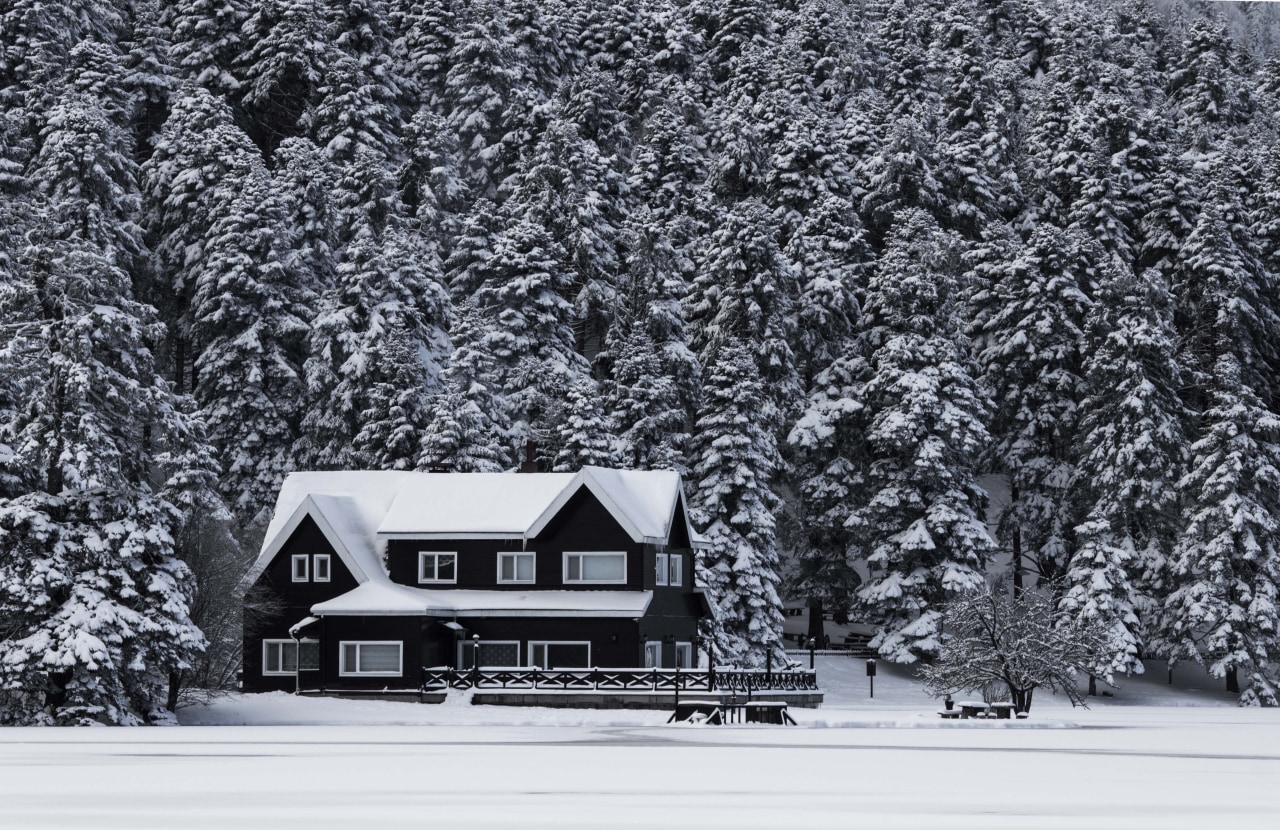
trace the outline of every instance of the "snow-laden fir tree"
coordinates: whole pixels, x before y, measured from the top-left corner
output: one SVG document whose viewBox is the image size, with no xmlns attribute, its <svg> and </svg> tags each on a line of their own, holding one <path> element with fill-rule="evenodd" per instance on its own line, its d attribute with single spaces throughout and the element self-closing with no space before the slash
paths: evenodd
<svg viewBox="0 0 1280 830">
<path fill-rule="evenodd" d="M 294 468 L 293 449 L 305 405 L 305 387 L 301 374 L 304 345 L 314 301 L 288 268 L 283 198 L 257 156 L 244 149 L 245 157 L 234 164 L 244 175 L 224 181 L 208 220 L 211 226 L 201 261 L 193 268 L 192 347 L 196 355 L 193 386 L 223 469 L 220 485 L 224 497 L 245 526 L 271 507 L 284 476 Z"/>
<path fill-rule="evenodd" d="M 576 351 L 573 327 L 573 309 L 566 295 L 572 287 L 572 275 L 563 269 L 564 251 L 542 227 L 527 221 L 514 220 L 498 235 L 484 270 L 484 281 L 476 294 L 476 301 L 487 322 L 486 342 L 496 361 L 495 381 L 510 402 L 516 446 L 520 446 L 537 433 L 552 434 L 558 427 L 559 402 L 574 383 L 589 372 L 586 360 Z"/>
<path fill-rule="evenodd" d="M 512 466 L 511 426 L 504 397 L 496 373 L 496 362 L 487 341 L 483 318 L 472 304 L 466 303 L 456 309 L 455 321 L 450 333 L 454 348 L 443 374 L 443 392 L 432 401 L 433 416 L 423 433 L 419 469 L 443 465 L 459 472 L 499 472 Z"/>
<path fill-rule="evenodd" d="M 754 198 L 734 205 L 725 215 L 703 255 L 687 301 L 692 331 L 691 343 L 706 366 L 725 340 L 736 339 L 752 344 L 761 378 L 775 405 L 771 412 L 779 420 L 771 426 L 781 428 L 782 407 L 797 397 L 799 383 L 791 343 L 795 328 L 795 307 L 798 290 L 795 269 L 787 262 L 778 245 L 773 221 L 764 205 Z"/>
<path fill-rule="evenodd" d="M 1185 468 L 1189 441 L 1186 435 L 1188 414 L 1179 396 L 1183 375 L 1178 366 L 1176 336 L 1172 324 L 1172 302 L 1158 272 L 1149 271 L 1142 280 L 1118 262 L 1107 271 L 1086 325 L 1085 391 L 1080 406 L 1079 431 L 1074 454 L 1075 472 L 1070 487 L 1079 521 L 1106 522 L 1106 532 L 1095 527 L 1094 536 L 1131 554 L 1127 567 L 1128 586 L 1116 581 L 1108 588 L 1126 596 L 1130 591 L 1140 619 L 1150 619 L 1166 590 L 1164 570 L 1182 525 L 1177 483 Z"/>
<path fill-rule="evenodd" d="M 603 403 L 598 384 L 588 376 L 584 376 L 568 388 L 557 423 L 558 437 L 553 472 L 572 472 L 587 466 L 614 468 L 620 466 L 619 440 Z"/>
<path fill-rule="evenodd" d="M 297 452 L 305 466 L 316 469 L 363 469 L 379 459 L 396 468 L 412 467 L 418 436 L 406 437 L 396 452 L 367 443 L 368 436 L 385 435 L 413 424 L 415 431 L 427 422 L 428 396 L 437 389 L 447 344 L 449 301 L 439 276 L 438 266 L 413 233 L 393 228 L 379 242 L 369 225 L 361 225 L 336 267 L 334 287 L 320 298 L 320 307 L 309 336 L 309 355 L 305 367 L 309 404 Z M 373 449 L 373 457 L 360 453 L 361 446 Z M 382 409 L 394 399 L 395 409 Z"/>
<path fill-rule="evenodd" d="M 647 331 L 641 326 L 633 325 L 626 336 L 616 342 L 618 356 L 612 360 L 607 396 L 608 411 L 618 433 L 620 464 L 628 468 L 684 470 L 684 452 L 689 440 L 687 411 L 681 404 L 678 388 L 673 378 L 664 374 L 657 348 Z"/>
<path fill-rule="evenodd" d="M 1040 225 L 1022 248 L 993 229 L 980 251 L 972 279 L 981 284 L 971 301 L 976 313 L 971 329 L 980 347 L 978 359 L 995 406 L 990 426 L 994 439 L 990 452 L 994 467 L 1008 475 L 1011 499 L 999 518 L 999 536 L 1013 554 L 1014 585 L 1021 588 L 1023 571 L 1029 569 L 1042 579 L 1053 580 L 1063 575 L 1072 520 L 1069 502 L 1079 406 L 1083 391 L 1084 320 L 1090 306 L 1081 285 L 1090 277 L 1080 269 L 1079 239 L 1048 224 Z"/>
<path fill-rule="evenodd" d="M 1135 609 L 1136 599 L 1129 575 L 1137 553 L 1127 541 L 1117 543 L 1110 520 L 1096 510 L 1074 528 L 1075 551 L 1067 568 L 1065 579 L 1066 589 L 1059 604 L 1064 626 L 1083 622 L 1094 625 L 1106 634 L 1095 657 L 1086 668 L 1090 673 L 1090 695 L 1095 694 L 1097 675 L 1113 686 L 1117 675 L 1141 674 L 1144 668 L 1140 656 L 1142 643 L 1140 622 Z"/>
<path fill-rule="evenodd" d="M 1212 676 L 1225 679 L 1228 691 L 1239 693 L 1241 705 L 1278 705 L 1277 688 L 1280 683 L 1280 614 L 1277 610 L 1277 588 L 1280 584 L 1280 552 L 1275 541 L 1280 530 L 1280 419 L 1266 409 L 1248 383 L 1228 347 L 1216 363 L 1210 406 L 1202 415 L 1203 435 L 1192 447 L 1191 469 L 1179 484 L 1189 511 L 1188 523 L 1170 562 L 1171 590 L 1164 604 L 1157 649 L 1173 660 L 1190 659 L 1205 665 Z"/>
<path fill-rule="evenodd" d="M 994 546 L 982 518 L 986 495 L 976 481 L 976 462 L 991 440 L 985 425 L 992 405 L 975 377 L 976 369 L 956 316 L 955 282 L 942 233 L 922 210 L 899 215 L 897 227 L 872 276 L 859 338 L 867 366 L 855 398 L 865 407 L 867 464 L 865 497 L 854 502 L 846 525 L 865 540 L 869 577 L 857 594 L 859 612 L 880 628 L 871 645 L 886 659 L 907 663 L 937 654 L 940 644 L 940 604 L 980 584 Z"/>
<path fill-rule="evenodd" d="M 772 424 L 777 420 L 751 350 L 743 341 L 730 337 L 721 342 L 705 372 L 705 401 L 697 421 L 691 460 L 694 482 L 693 519 L 712 543 L 710 550 L 698 552 L 697 582 L 704 587 L 716 610 L 707 622 L 715 662 L 757 668 L 775 659 L 781 650 L 782 619 L 774 515 L 781 502 L 772 490 L 782 464 Z"/>
<path fill-rule="evenodd" d="M 152 482 L 165 448 L 178 452 L 195 435 L 180 401 L 158 375 L 149 345 L 164 336 L 154 309 L 134 299 L 130 278 L 120 265 L 139 252 L 137 175 L 127 130 L 92 101 L 73 93 L 61 95 L 44 131 L 44 150 L 35 160 L 30 177 L 41 185 L 41 198 L 16 279 L 0 289 L 0 317 L 26 324 L 7 328 L 0 342 L 3 387 L 20 392 L 22 402 L 0 421 L 0 456 L 6 488 L 0 495 L 0 584 L 0 628 L 5 634 L 0 667 L 0 722 L 30 724 L 127 724 L 170 720 L 164 708 L 171 674 L 188 668 L 204 641 L 189 617 L 190 572 L 176 556 L 174 537 L 182 516 Z M 123 237 L 132 240 L 119 251 L 106 246 Z"/>
</svg>

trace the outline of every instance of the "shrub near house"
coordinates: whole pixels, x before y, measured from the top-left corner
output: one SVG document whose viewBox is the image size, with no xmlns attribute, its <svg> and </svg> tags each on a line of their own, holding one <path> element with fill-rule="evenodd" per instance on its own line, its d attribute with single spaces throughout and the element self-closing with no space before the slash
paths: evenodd
<svg viewBox="0 0 1280 830">
<path fill-rule="evenodd" d="M 312 472 L 291 474 L 283 485 L 260 555 L 248 577 L 252 596 L 272 598 L 244 638 L 244 687 L 247 691 L 317 689 L 328 691 L 419 688 L 423 667 L 450 666 L 468 669 L 478 657 L 481 666 L 614 667 L 693 666 L 695 632 L 708 607 L 693 579 L 693 551 L 706 542 L 689 527 L 679 474 L 665 471 L 621 471 L 589 467 L 577 473 L 506 473 Z"/>
</svg>

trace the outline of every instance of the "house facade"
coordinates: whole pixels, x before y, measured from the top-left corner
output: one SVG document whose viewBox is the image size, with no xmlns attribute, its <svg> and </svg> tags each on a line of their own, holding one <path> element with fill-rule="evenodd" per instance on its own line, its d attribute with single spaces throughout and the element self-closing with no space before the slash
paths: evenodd
<svg viewBox="0 0 1280 830">
<path fill-rule="evenodd" d="M 259 557 L 249 574 L 242 686 L 248 691 L 303 690 L 343 691 L 417 689 L 425 668 L 517 667 L 566 668 L 692 667 L 695 663 L 697 626 L 709 607 L 694 581 L 694 551 L 706 543 L 689 525 L 680 478 L 675 472 L 586 468 L 577 473 L 523 473 L 309 472 L 292 474 L 285 480 Z"/>
</svg>

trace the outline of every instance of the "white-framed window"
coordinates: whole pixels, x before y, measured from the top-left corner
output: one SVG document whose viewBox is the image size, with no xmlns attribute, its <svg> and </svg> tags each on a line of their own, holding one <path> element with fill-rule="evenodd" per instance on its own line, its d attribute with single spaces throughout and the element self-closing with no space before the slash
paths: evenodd
<svg viewBox="0 0 1280 830">
<path fill-rule="evenodd" d="M 554 641 L 538 642 L 529 642 L 529 665 L 545 669 L 563 669 L 586 668 L 591 667 L 590 641 Z"/>
<path fill-rule="evenodd" d="M 520 665 L 520 641 L 480 641 L 478 645 L 479 651 L 479 667 L 516 667 Z M 470 669 L 476 665 L 475 659 L 476 643 L 469 641 L 465 641 L 459 644 L 459 660 L 458 664 L 461 669 Z"/>
<path fill-rule="evenodd" d="M 655 556 L 655 585 L 660 586 L 664 586 L 668 584 L 668 555 L 665 553 L 657 553 Z"/>
<path fill-rule="evenodd" d="M 339 650 L 340 656 L 339 675 L 344 676 L 402 676 L 402 641 L 341 641 Z"/>
<path fill-rule="evenodd" d="M 675 644 L 674 657 L 674 664 L 676 668 L 693 668 L 693 651 L 692 644 L 688 642 L 678 642 Z"/>
<path fill-rule="evenodd" d="M 304 582 L 309 581 L 309 556 L 305 554 L 300 554 L 291 556 L 292 572 L 292 582 Z"/>
<path fill-rule="evenodd" d="M 533 583 L 535 579 L 535 552 L 521 552 L 517 553 L 498 553 L 498 573 L 497 582 L 502 583 Z"/>
<path fill-rule="evenodd" d="M 644 668 L 661 668 L 661 642 L 657 641 L 647 641 L 644 645 Z"/>
<path fill-rule="evenodd" d="M 457 583 L 457 552 L 437 552 L 421 551 L 419 555 L 419 566 L 418 583 Z"/>
<path fill-rule="evenodd" d="M 669 554 L 668 559 L 668 578 L 666 584 L 676 587 L 682 586 L 683 582 L 683 556 L 679 554 Z"/>
<path fill-rule="evenodd" d="M 289 639 L 263 639 L 263 676 L 293 675 L 299 670 L 319 670 L 319 642 L 313 639 L 305 639 L 299 642 Z"/>
<path fill-rule="evenodd" d="M 565 552 L 563 577 L 564 583 L 615 584 L 626 584 L 626 552 Z"/>
<path fill-rule="evenodd" d="M 313 580 L 316 582 L 330 582 L 330 554 L 317 554 L 314 558 Z"/>
</svg>

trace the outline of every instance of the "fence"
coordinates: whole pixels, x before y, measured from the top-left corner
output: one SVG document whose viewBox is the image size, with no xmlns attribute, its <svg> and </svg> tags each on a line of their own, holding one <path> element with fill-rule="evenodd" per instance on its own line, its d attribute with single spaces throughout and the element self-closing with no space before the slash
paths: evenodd
<svg viewBox="0 0 1280 830">
<path fill-rule="evenodd" d="M 704 669 L 666 669 L 650 668 L 608 669 L 604 668 L 547 670 L 534 667 L 498 667 L 466 669 L 447 667 L 423 668 L 423 691 L 447 689 L 513 690 L 617 692 L 669 692 L 681 695 L 687 692 L 723 692 L 749 695 L 763 691 L 817 691 L 816 671 L 808 670 L 763 671 L 718 668 Z"/>
</svg>

